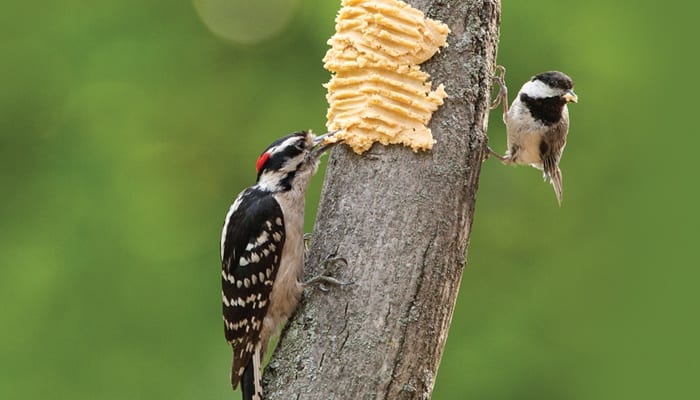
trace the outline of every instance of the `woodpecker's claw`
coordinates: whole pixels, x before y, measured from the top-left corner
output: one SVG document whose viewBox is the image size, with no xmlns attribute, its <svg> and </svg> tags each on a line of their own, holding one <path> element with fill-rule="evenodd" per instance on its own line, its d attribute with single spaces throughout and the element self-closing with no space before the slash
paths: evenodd
<svg viewBox="0 0 700 400">
<path fill-rule="evenodd" d="M 336 254 L 328 254 L 321 263 L 321 266 L 326 268 L 321 274 L 311 278 L 303 283 L 306 286 L 311 284 L 318 283 L 320 290 L 326 292 L 330 290 L 326 285 L 344 286 L 354 284 L 354 281 L 341 281 L 328 275 L 336 271 L 338 265 L 347 266 L 348 264 L 346 259 L 342 257 L 337 257 Z"/>
<path fill-rule="evenodd" d="M 305 255 L 308 253 L 310 247 L 310 243 L 313 236 L 312 233 L 304 233 L 303 238 L 304 251 Z"/>
</svg>

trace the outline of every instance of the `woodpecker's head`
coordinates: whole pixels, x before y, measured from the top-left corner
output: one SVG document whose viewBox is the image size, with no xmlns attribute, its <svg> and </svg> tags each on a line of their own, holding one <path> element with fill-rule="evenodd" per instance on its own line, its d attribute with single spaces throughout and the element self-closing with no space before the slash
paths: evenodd
<svg viewBox="0 0 700 400">
<path fill-rule="evenodd" d="M 263 189 L 273 192 L 287 191 L 298 183 L 308 183 L 308 179 L 315 173 L 320 156 L 332 147 L 332 143 L 322 144 L 325 138 L 334 134 L 335 132 L 317 136 L 309 131 L 299 131 L 274 141 L 259 157 L 256 164 L 258 176 L 257 185 Z"/>
<path fill-rule="evenodd" d="M 579 101 L 573 90 L 574 84 L 571 78 L 559 71 L 549 71 L 537 75 L 523 85 L 519 92 L 517 100 L 525 104 L 530 112 L 533 118 L 547 125 L 551 125 L 559 122 L 565 109 L 566 103 Z"/>
</svg>

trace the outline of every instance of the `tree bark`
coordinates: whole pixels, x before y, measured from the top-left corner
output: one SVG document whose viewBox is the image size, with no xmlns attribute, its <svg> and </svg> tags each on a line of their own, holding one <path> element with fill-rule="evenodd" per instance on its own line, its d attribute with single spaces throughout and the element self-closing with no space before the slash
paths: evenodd
<svg viewBox="0 0 700 400">
<path fill-rule="evenodd" d="M 313 287 L 306 290 L 302 303 L 287 327 L 265 372 L 265 391 L 268 399 L 429 399 L 446 339 L 464 267 L 486 137 L 487 121 L 500 22 L 500 0 L 407 0 L 411 5 L 448 24 L 451 30 L 447 47 L 421 67 L 429 73 L 434 84 L 444 83 L 449 97 L 433 116 L 430 127 L 437 142 L 432 151 L 414 153 L 407 147 L 374 145 L 365 155 L 358 156 L 345 146 L 337 146 L 330 156 L 307 266 L 309 276 L 321 273 L 320 261 L 328 254 L 338 254 L 348 262 L 333 275 L 338 279 L 355 281 L 353 285 L 331 288 L 327 293 Z"/>
</svg>

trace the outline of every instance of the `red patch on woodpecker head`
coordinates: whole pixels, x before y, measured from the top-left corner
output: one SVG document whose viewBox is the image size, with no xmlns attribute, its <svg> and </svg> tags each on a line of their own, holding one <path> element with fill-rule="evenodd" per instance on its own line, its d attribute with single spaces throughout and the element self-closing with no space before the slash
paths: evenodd
<svg viewBox="0 0 700 400">
<path fill-rule="evenodd" d="M 258 159 L 256 165 L 256 169 L 258 174 L 259 174 L 264 165 L 267 161 L 269 159 L 270 155 L 268 152 L 264 152 Z"/>
</svg>

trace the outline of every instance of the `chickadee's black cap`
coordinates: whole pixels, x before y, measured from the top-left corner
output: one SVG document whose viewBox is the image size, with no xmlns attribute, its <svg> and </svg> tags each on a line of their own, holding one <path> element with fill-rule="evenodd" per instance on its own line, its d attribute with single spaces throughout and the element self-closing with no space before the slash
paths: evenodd
<svg viewBox="0 0 700 400">
<path fill-rule="evenodd" d="M 544 72 L 537 75 L 532 78 L 532 81 L 538 80 L 543 82 L 549 86 L 555 88 L 566 90 L 572 90 L 574 86 L 572 79 L 564 73 L 557 71 L 547 71 L 549 72 Z"/>
</svg>

